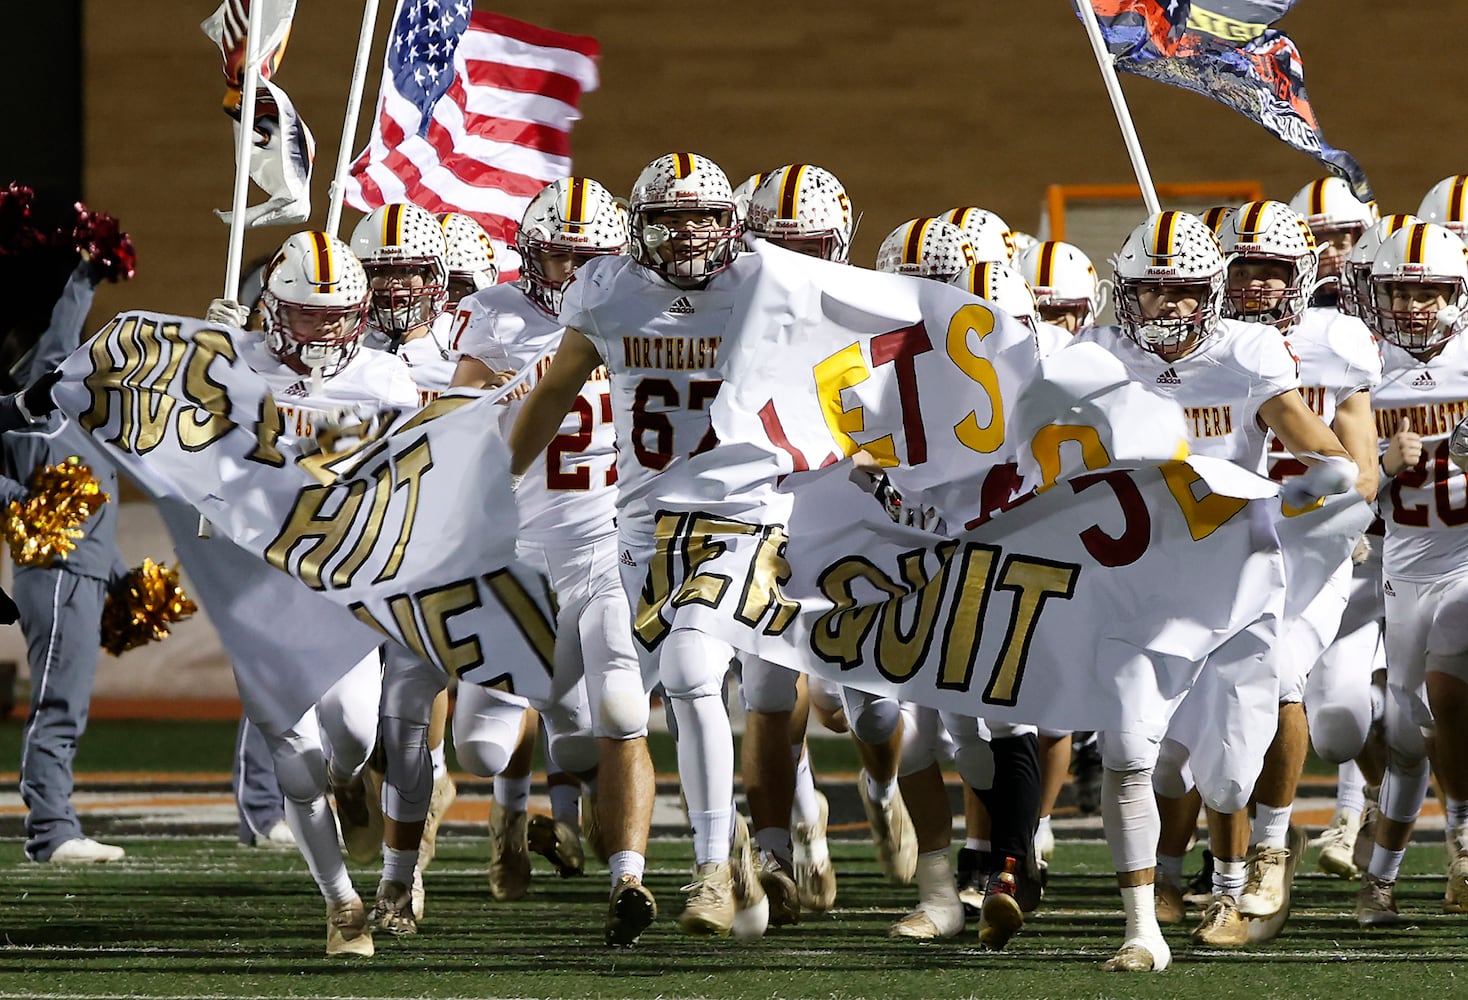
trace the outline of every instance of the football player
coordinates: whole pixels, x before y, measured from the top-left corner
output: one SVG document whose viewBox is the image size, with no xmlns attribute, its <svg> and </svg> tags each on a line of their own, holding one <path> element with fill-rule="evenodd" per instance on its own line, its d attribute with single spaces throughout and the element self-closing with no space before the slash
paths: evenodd
<svg viewBox="0 0 1468 1000">
<path fill-rule="evenodd" d="M 1089 258 L 1078 248 L 1064 242 L 1046 241 L 1028 249 L 1018 256 L 1018 271 L 1033 290 L 1039 317 L 1042 321 L 1062 328 L 1073 334 L 1096 320 L 1105 306 L 1104 289 Z"/>
<path fill-rule="evenodd" d="M 1318 272 L 1321 283 L 1311 298 L 1311 305 L 1329 308 L 1337 306 L 1341 287 L 1339 283 L 1345 263 L 1365 230 L 1380 218 L 1374 203 L 1363 203 L 1356 198 L 1348 182 L 1339 177 L 1331 176 L 1317 179 L 1304 186 L 1290 199 L 1289 208 L 1304 217 L 1320 250 Z"/>
</svg>

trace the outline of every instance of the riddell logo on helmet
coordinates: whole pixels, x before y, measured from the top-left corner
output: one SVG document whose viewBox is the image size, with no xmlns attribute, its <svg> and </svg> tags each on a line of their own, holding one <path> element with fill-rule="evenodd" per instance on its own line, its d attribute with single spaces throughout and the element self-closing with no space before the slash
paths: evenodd
<svg viewBox="0 0 1468 1000">
<path fill-rule="evenodd" d="M 1171 267 L 1147 266 L 1145 274 L 1149 276 L 1176 276 L 1179 270 L 1175 267 Z"/>
</svg>

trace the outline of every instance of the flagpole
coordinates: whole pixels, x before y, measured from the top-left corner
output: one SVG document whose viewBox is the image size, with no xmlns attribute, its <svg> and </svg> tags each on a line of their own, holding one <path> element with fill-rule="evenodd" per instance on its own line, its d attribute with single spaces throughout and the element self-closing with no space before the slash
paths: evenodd
<svg viewBox="0 0 1468 1000">
<path fill-rule="evenodd" d="M 337 236 L 345 194 L 345 182 L 355 138 L 377 13 L 378 0 L 365 0 L 362 22 L 334 175 L 330 186 L 328 209 L 324 231 L 331 236 Z"/>
<path fill-rule="evenodd" d="M 1124 96 L 1115 70 L 1113 58 L 1106 47 L 1090 0 L 1072 0 L 1083 22 L 1122 133 L 1123 139 L 1141 190 L 1143 200 L 1149 215 L 1160 213 L 1160 206 L 1154 185 Z"/>
<path fill-rule="evenodd" d="M 232 301 L 238 301 L 251 151 L 253 147 L 255 108 L 261 56 L 259 37 L 264 3 L 251 3 L 248 18 L 248 34 L 245 47 L 245 70 L 241 88 L 240 120 L 236 144 L 236 166 L 223 298 Z"/>
</svg>

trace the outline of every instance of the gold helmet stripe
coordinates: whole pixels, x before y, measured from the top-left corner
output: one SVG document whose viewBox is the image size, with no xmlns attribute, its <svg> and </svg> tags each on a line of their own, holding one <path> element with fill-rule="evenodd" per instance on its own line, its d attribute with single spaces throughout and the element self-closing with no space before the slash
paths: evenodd
<svg viewBox="0 0 1468 1000">
<path fill-rule="evenodd" d="M 793 166 L 787 170 L 782 184 L 779 202 L 779 218 L 791 220 L 796 219 L 796 209 L 800 186 L 807 170 L 807 165 L 799 164 Z"/>
<path fill-rule="evenodd" d="M 1152 252 L 1154 266 L 1167 266 L 1168 261 L 1173 255 L 1173 247 L 1178 213 L 1174 211 L 1164 211 L 1159 215 L 1154 232 L 1154 239 Z"/>
<path fill-rule="evenodd" d="M 1414 224 L 1411 229 L 1406 263 L 1423 264 L 1423 252 L 1428 228 L 1426 224 Z"/>
<path fill-rule="evenodd" d="M 1037 286 L 1048 287 L 1052 284 L 1054 260 L 1057 250 L 1057 243 L 1053 241 L 1048 241 L 1042 244 L 1036 278 Z"/>
<path fill-rule="evenodd" d="M 319 292 L 326 292 L 336 281 L 330 242 L 326 234 L 322 232 L 314 231 L 310 233 L 313 245 L 315 262 L 315 283 Z"/>
<path fill-rule="evenodd" d="M 903 262 L 909 264 L 919 264 L 922 259 L 922 245 L 927 232 L 934 220 L 930 219 L 917 220 L 911 224 L 905 246 L 903 257 Z"/>
<path fill-rule="evenodd" d="M 1310 215 L 1317 216 L 1325 214 L 1325 205 L 1324 201 L 1326 186 L 1329 178 L 1321 178 L 1312 182 L 1309 199 Z"/>
<path fill-rule="evenodd" d="M 1454 179 L 1448 204 L 1448 211 L 1445 221 L 1462 222 L 1468 219 L 1468 211 L 1465 211 L 1465 199 L 1468 199 L 1468 176 L 1460 175 Z"/>
<path fill-rule="evenodd" d="M 695 155 L 688 153 L 678 153 L 674 155 L 674 175 L 676 179 L 683 179 L 690 175 L 695 168 Z"/>
<path fill-rule="evenodd" d="M 1243 217 L 1239 229 L 1240 235 L 1251 235 L 1259 232 L 1262 215 L 1268 203 L 1261 201 L 1248 203 L 1243 212 Z"/>
</svg>

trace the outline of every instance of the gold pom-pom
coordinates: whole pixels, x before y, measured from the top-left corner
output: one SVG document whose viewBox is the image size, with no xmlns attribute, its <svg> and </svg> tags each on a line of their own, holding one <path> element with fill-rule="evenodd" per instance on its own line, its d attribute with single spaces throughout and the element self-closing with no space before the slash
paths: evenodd
<svg viewBox="0 0 1468 1000">
<path fill-rule="evenodd" d="M 112 588 L 107 597 L 102 616 L 102 647 L 114 656 L 152 641 L 161 641 L 170 634 L 168 624 L 184 620 L 196 612 L 197 608 L 180 586 L 177 569 L 145 559 L 141 566 L 132 570 Z"/>
<path fill-rule="evenodd" d="M 4 533 L 15 564 L 25 566 L 44 566 L 67 556 L 85 534 L 79 527 L 92 516 L 110 499 L 88 466 L 74 456 L 62 463 L 35 469 L 27 485 L 30 493 L 26 500 L 10 502 L 4 526 Z"/>
</svg>

